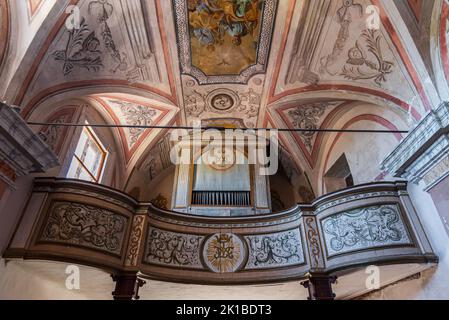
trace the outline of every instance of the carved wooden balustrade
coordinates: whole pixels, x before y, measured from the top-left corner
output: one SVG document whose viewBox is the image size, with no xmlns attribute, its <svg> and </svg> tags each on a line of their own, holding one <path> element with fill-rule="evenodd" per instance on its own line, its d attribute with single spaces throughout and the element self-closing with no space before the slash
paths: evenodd
<svg viewBox="0 0 449 320">
<path fill-rule="evenodd" d="M 140 273 L 148 278 L 168 281 L 207 284 L 234 284 L 263 283 L 302 279 L 309 273 L 334 274 L 367 265 L 383 265 L 407 263 L 436 263 L 438 259 L 434 254 L 406 190 L 408 186 L 402 182 L 386 182 L 363 185 L 321 197 L 312 204 L 301 205 L 284 212 L 254 217 L 215 218 L 211 217 L 192 216 L 158 209 L 146 203 L 140 203 L 124 193 L 102 186 L 80 181 L 44 178 L 36 180 L 33 192 L 8 249 L 5 254 L 5 258 L 44 259 L 91 265 L 115 273 Z"/>
</svg>

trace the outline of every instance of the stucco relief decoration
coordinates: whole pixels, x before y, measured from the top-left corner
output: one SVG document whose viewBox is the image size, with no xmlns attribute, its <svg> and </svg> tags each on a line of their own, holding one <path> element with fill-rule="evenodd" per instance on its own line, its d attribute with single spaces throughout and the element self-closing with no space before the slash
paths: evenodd
<svg viewBox="0 0 449 320">
<path fill-rule="evenodd" d="M 234 106 L 234 101 L 230 95 L 224 94 L 219 94 L 215 96 L 214 96 L 211 103 L 213 107 L 217 110 L 221 111 L 225 111 L 228 110 Z"/>
<path fill-rule="evenodd" d="M 44 241 L 57 242 L 82 246 L 101 250 L 114 254 L 120 254 L 126 230 L 127 219 L 123 216 L 101 208 L 75 203 L 58 202 L 53 204 L 46 224 L 41 235 L 40 240 Z"/>
<path fill-rule="evenodd" d="M 166 265 L 170 266 L 202 269 L 203 267 L 200 261 L 200 243 L 204 237 L 200 236 L 177 233 L 166 231 L 151 227 L 148 232 L 147 245 L 145 256 L 145 262 L 152 264 Z"/>
<path fill-rule="evenodd" d="M 253 88 L 249 88 L 248 91 L 241 93 L 241 103 L 239 109 L 239 111 L 243 113 L 247 116 L 250 117 L 257 117 L 258 114 L 261 101 L 261 97 L 259 93 L 256 92 Z"/>
<path fill-rule="evenodd" d="M 330 256 L 369 248 L 382 247 L 397 245 L 412 244 L 397 204 L 378 206 L 363 208 L 337 214 L 324 219 L 322 223 L 327 250 Z"/>
<path fill-rule="evenodd" d="M 240 99 L 237 93 L 231 90 L 227 89 L 218 89 L 210 92 L 206 97 L 206 105 L 210 108 L 206 109 L 213 112 L 226 114 L 232 111 L 237 105 L 238 107 L 240 103 Z"/>
<path fill-rule="evenodd" d="M 210 270 L 217 273 L 231 273 L 237 271 L 244 261 L 245 255 L 245 248 L 241 239 L 237 236 L 233 234 L 215 234 L 206 240 L 203 251 L 203 259 Z"/>
<path fill-rule="evenodd" d="M 245 237 L 249 247 L 249 257 L 245 269 L 259 269 L 298 265 L 304 263 L 304 257 L 300 232 L 298 228 L 294 230 L 273 234 L 250 236 Z"/>
<path fill-rule="evenodd" d="M 277 0 L 174 0 L 174 7 L 177 28 L 179 50 L 182 72 L 190 75 L 197 79 L 201 84 L 226 82 L 241 83 L 246 83 L 251 76 L 257 73 L 262 73 L 266 70 L 266 66 L 277 4 Z"/>
<path fill-rule="evenodd" d="M 208 111 L 208 108 L 206 104 L 206 100 L 205 96 L 196 90 L 195 90 L 190 93 L 191 94 L 186 94 L 184 100 L 184 104 L 185 108 L 186 116 L 191 117 L 191 116 L 196 117 L 200 117 L 204 112 Z"/>
</svg>

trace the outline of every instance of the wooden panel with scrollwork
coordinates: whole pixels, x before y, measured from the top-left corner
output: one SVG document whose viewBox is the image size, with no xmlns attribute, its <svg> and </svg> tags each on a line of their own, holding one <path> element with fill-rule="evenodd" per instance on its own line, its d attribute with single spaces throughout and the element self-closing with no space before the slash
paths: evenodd
<svg viewBox="0 0 449 320">
<path fill-rule="evenodd" d="M 60 179 L 37 179 L 34 192 L 18 230 L 30 230 L 29 241 L 23 241 L 24 235 L 19 234 L 13 240 L 4 257 L 43 259 L 73 262 L 95 266 L 108 270 L 135 272 L 156 280 L 205 284 L 242 284 L 300 280 L 310 272 L 336 273 L 364 265 L 410 263 L 435 263 L 438 259 L 434 254 L 412 206 L 404 183 L 378 183 L 359 186 L 325 196 L 308 205 L 300 205 L 283 212 L 260 216 L 215 218 L 211 217 L 192 216 L 160 209 L 148 204 L 138 202 L 117 190 L 85 182 Z"/>
<path fill-rule="evenodd" d="M 128 219 L 124 216 L 103 208 L 78 203 L 57 201 L 53 203 L 50 209 L 50 213 L 38 241 L 45 242 L 50 242 L 78 246 L 97 250 L 116 255 L 120 255 L 123 249 Z"/>
</svg>

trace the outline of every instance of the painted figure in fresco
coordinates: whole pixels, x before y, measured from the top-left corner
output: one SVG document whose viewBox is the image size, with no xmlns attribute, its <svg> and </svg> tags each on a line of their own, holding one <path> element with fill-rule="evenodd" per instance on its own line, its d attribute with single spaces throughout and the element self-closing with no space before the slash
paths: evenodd
<svg viewBox="0 0 449 320">
<path fill-rule="evenodd" d="M 188 0 L 189 17 L 189 21 L 193 34 L 201 44 L 206 46 L 213 52 L 216 46 L 223 44 L 225 35 L 227 34 L 232 37 L 232 43 L 236 46 L 240 46 L 242 42 L 242 36 L 251 35 L 253 39 L 258 39 L 256 34 L 263 0 Z"/>
</svg>

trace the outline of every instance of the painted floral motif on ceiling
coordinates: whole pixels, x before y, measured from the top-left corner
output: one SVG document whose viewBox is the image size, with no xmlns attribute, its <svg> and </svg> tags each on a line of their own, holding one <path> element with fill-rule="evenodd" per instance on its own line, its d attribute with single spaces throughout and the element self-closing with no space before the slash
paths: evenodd
<svg viewBox="0 0 449 320">
<path fill-rule="evenodd" d="M 335 1 L 308 1 L 299 12 L 301 16 L 297 23 L 290 28 L 294 33 L 294 37 L 288 42 L 285 57 L 288 62 L 284 62 L 281 69 L 281 75 L 284 79 L 283 83 L 279 82 L 277 86 L 277 92 L 288 90 L 309 85 L 352 85 L 358 93 L 363 88 L 370 87 L 378 92 L 381 97 L 387 95 L 424 109 L 425 101 L 420 101 L 420 84 L 416 82 L 414 72 L 403 58 L 403 49 L 395 43 L 394 35 L 390 25 L 385 23 L 382 14 L 376 19 L 370 8 L 373 2 L 365 0 L 337 0 Z"/>
<path fill-rule="evenodd" d="M 30 69 L 19 99 L 26 101 L 36 96 L 45 94 L 49 88 L 67 86 L 73 82 L 82 85 L 89 80 L 93 83 L 89 85 L 119 83 L 125 86 L 139 84 L 141 89 L 159 95 L 163 99 L 174 100 L 175 89 L 173 86 L 171 64 L 166 53 L 167 43 L 160 33 L 165 25 L 149 24 L 148 21 L 156 21 L 161 2 L 149 1 L 105 0 L 87 0 L 78 2 L 79 19 L 75 19 L 78 13 L 62 13 L 58 22 L 50 29 L 49 37 L 40 50 L 47 50 L 45 55 L 37 55 L 32 65 L 38 65 L 37 69 Z"/>
<path fill-rule="evenodd" d="M 278 0 L 175 0 L 174 5 L 182 72 L 196 78 L 201 84 L 210 83 L 228 82 L 245 83 L 251 75 L 265 71 L 271 41 L 272 31 L 277 3 Z"/>
<path fill-rule="evenodd" d="M 340 100 L 335 102 L 315 102 L 307 103 L 292 107 L 280 108 L 278 111 L 280 115 L 287 125 L 292 129 L 313 130 L 320 129 L 326 117 L 337 107 L 343 103 Z M 312 155 L 318 133 L 313 131 L 299 131 L 292 134 L 299 139 L 299 141 L 303 147 L 302 150 L 311 155 Z"/>
<path fill-rule="evenodd" d="M 108 22 L 114 11 L 114 6 L 106 0 L 101 1 L 91 1 L 88 6 L 88 15 L 94 19 L 97 24 L 97 30 L 92 30 L 89 26 L 84 17 L 81 20 L 79 28 L 75 27 L 68 31 L 69 35 L 66 46 L 63 50 L 58 50 L 53 53 L 55 60 L 63 62 L 63 73 L 66 76 L 72 72 L 74 68 L 83 68 L 89 71 L 98 71 L 104 67 L 102 57 L 103 52 L 108 53 L 113 63 L 109 70 L 113 75 L 117 70 L 126 71 L 128 67 L 125 53 L 119 51 L 115 42 L 110 28 Z"/>
<path fill-rule="evenodd" d="M 364 6 L 351 0 L 352 1 L 343 1 L 342 5 L 337 11 L 337 21 L 340 27 L 331 54 L 321 58 L 320 65 L 320 73 L 335 76 L 342 76 L 346 79 L 357 81 L 362 80 L 373 81 L 377 86 L 381 87 L 388 80 L 387 75 L 392 74 L 395 63 L 386 58 L 386 49 L 383 43 L 385 40 L 381 32 L 377 29 L 366 28 L 366 23 L 354 45 L 347 49 L 347 45 L 351 42 L 351 29 L 352 25 L 366 18 L 364 14 Z M 344 55 L 346 52 L 346 61 L 341 68 L 339 62 Z"/>
<path fill-rule="evenodd" d="M 156 125 L 155 121 L 162 113 L 160 110 L 139 104 L 121 100 L 110 99 L 106 99 L 107 102 L 117 116 L 119 120 L 122 124 L 134 126 L 147 126 Z M 147 129 L 143 128 L 125 128 L 126 135 L 129 149 L 131 148 L 137 143 L 139 139 L 142 135 Z"/>
</svg>

